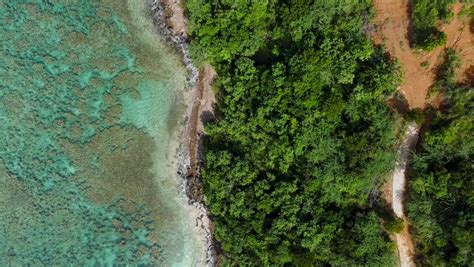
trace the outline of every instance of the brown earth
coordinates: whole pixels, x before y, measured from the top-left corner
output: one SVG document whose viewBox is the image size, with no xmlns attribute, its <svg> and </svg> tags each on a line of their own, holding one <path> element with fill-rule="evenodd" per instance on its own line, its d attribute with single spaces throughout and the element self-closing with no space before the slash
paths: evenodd
<svg viewBox="0 0 474 267">
<path fill-rule="evenodd" d="M 459 3 L 454 4 L 452 8 L 454 15 L 453 19 L 449 24 L 440 26 L 440 30 L 444 31 L 447 36 L 447 42 L 445 47 L 439 47 L 428 53 L 418 53 L 410 49 L 408 37 L 410 21 L 409 7 L 409 1 L 405 0 L 374 0 L 374 4 L 376 12 L 375 25 L 376 30 L 372 37 L 376 44 L 383 44 L 389 53 L 400 61 L 404 79 L 399 89 L 403 94 L 407 100 L 408 104 L 411 109 L 418 108 L 424 108 L 427 104 L 431 104 L 435 106 L 441 102 L 439 98 L 426 99 L 428 90 L 435 80 L 435 71 L 444 48 L 453 48 L 460 54 L 463 63 L 458 71 L 458 81 L 465 81 L 474 77 L 474 37 L 468 18 L 462 18 L 458 15 L 461 10 L 463 5 Z M 423 68 L 423 64 L 428 65 Z"/>
<path fill-rule="evenodd" d="M 187 26 L 187 20 L 184 14 L 184 10 L 182 5 L 181 0 L 160 0 L 160 4 L 161 3 L 165 9 L 165 15 L 166 23 L 170 28 L 174 35 L 180 35 L 187 38 L 186 32 Z"/>
<path fill-rule="evenodd" d="M 190 155 L 190 168 L 187 175 L 195 177 L 199 175 L 199 169 L 201 149 L 201 137 L 204 132 L 204 122 L 208 119 L 213 116 L 213 106 L 215 102 L 215 97 L 212 88 L 212 84 L 217 75 L 212 66 L 208 64 L 204 64 L 199 71 L 199 76 L 194 91 L 193 104 L 190 115 L 188 134 L 188 147 Z"/>
<path fill-rule="evenodd" d="M 393 178 L 391 174 L 390 177 L 388 177 L 386 181 L 381 188 L 381 195 L 382 197 L 385 201 L 387 205 L 391 207 L 392 203 L 392 192 L 393 188 L 392 184 Z"/>
</svg>

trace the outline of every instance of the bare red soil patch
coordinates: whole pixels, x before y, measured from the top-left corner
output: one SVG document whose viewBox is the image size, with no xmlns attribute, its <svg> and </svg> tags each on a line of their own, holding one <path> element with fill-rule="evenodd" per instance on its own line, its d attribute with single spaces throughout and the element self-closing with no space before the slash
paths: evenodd
<svg viewBox="0 0 474 267">
<path fill-rule="evenodd" d="M 454 15 L 452 20 L 449 24 L 440 26 L 440 29 L 446 33 L 447 37 L 447 42 L 445 47 L 439 47 L 428 53 L 417 53 L 411 50 L 408 37 L 410 20 L 409 7 L 409 1 L 405 0 L 374 0 L 374 4 L 376 12 L 375 26 L 376 30 L 373 36 L 374 43 L 384 45 L 386 49 L 392 56 L 400 61 L 403 74 L 403 81 L 399 89 L 406 98 L 410 108 L 423 108 L 428 104 L 436 105 L 439 100 L 435 98 L 433 103 L 426 99 L 428 90 L 434 82 L 435 78 L 435 71 L 440 57 L 444 49 L 448 47 L 453 48 L 458 52 L 462 59 L 462 65 L 458 72 L 458 78 L 461 82 L 472 78 L 472 70 L 474 63 L 474 35 L 470 28 L 470 22 L 468 18 L 462 18 L 458 15 L 462 9 L 463 5 L 459 3 L 454 4 L 452 8 Z"/>
</svg>

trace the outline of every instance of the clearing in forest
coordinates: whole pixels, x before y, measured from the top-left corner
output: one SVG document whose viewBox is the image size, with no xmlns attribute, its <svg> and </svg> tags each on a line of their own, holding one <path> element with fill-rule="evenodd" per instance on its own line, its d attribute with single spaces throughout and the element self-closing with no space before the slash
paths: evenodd
<svg viewBox="0 0 474 267">
<path fill-rule="evenodd" d="M 374 4 L 376 11 L 376 30 L 372 37 L 375 43 L 384 45 L 386 49 L 393 57 L 398 59 L 401 64 L 403 75 L 403 81 L 399 89 L 407 100 L 410 109 L 423 108 L 429 103 L 436 107 L 439 103 L 440 98 L 434 98 L 426 99 L 429 87 L 434 83 L 439 58 L 445 48 L 454 48 L 462 59 L 462 64 L 458 73 L 458 78 L 460 81 L 471 80 L 474 75 L 474 40 L 473 27 L 472 23 L 467 16 L 460 16 L 460 13 L 463 9 L 463 4 L 459 3 L 453 4 L 452 9 L 454 14 L 452 19 L 449 24 L 439 26 L 440 30 L 446 33 L 447 37 L 446 47 L 438 47 L 429 52 L 419 52 L 413 51 L 410 47 L 409 37 L 410 19 L 410 2 L 406 0 L 374 0 Z"/>
</svg>

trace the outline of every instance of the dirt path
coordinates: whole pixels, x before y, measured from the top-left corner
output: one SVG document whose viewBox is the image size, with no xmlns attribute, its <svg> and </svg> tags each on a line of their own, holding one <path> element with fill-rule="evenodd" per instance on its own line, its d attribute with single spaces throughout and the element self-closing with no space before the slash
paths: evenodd
<svg viewBox="0 0 474 267">
<path fill-rule="evenodd" d="M 409 47 L 408 32 L 410 20 L 409 7 L 409 1 L 405 0 L 374 0 L 374 4 L 376 12 L 375 26 L 376 30 L 374 35 L 372 36 L 375 43 L 385 45 L 386 50 L 394 57 L 400 61 L 403 73 L 404 80 L 400 86 L 400 90 L 407 100 L 410 108 L 424 108 L 426 104 L 431 103 L 436 107 L 439 100 L 435 98 L 426 100 L 427 93 L 429 88 L 433 83 L 435 78 L 435 70 L 437 66 L 439 58 L 445 47 L 439 47 L 428 53 L 417 53 Z M 458 3 L 453 5 L 452 9 L 455 15 L 449 24 L 439 28 L 447 34 L 447 40 L 446 47 L 452 47 L 459 53 L 462 58 L 463 62 L 458 74 L 459 80 L 467 80 L 469 76 L 474 76 L 474 36 L 470 29 L 469 21 L 465 18 L 463 19 L 458 15 L 462 8 L 462 4 Z"/>
<path fill-rule="evenodd" d="M 399 149 L 399 157 L 397 160 L 396 167 L 393 175 L 392 184 L 392 207 L 397 217 L 402 218 L 404 217 L 403 206 L 403 199 L 405 192 L 405 188 L 406 182 L 405 175 L 408 164 L 412 150 L 417 142 L 419 129 L 416 123 L 411 123 L 407 128 L 405 135 L 405 138 Z"/>
<path fill-rule="evenodd" d="M 375 33 L 371 36 L 376 44 L 382 44 L 392 57 L 397 58 L 401 64 L 403 79 L 399 89 L 406 99 L 410 109 L 419 108 L 424 108 L 428 105 L 438 107 L 442 100 L 442 96 L 427 97 L 429 89 L 435 81 L 435 72 L 442 54 L 445 48 L 454 48 L 462 59 L 462 64 L 457 73 L 457 80 L 462 81 L 474 81 L 474 37 L 472 27 L 467 18 L 461 18 L 459 14 L 463 8 L 463 4 L 457 3 L 451 7 L 454 14 L 452 21 L 447 25 L 441 25 L 440 29 L 447 34 L 447 42 L 445 47 L 439 47 L 428 53 L 417 53 L 411 50 L 408 37 L 410 22 L 410 0 L 373 0 L 376 13 L 375 24 Z M 409 223 L 404 213 L 403 203 L 406 186 L 405 172 L 411 151 L 418 137 L 418 126 L 411 124 L 407 130 L 405 139 L 400 149 L 396 168 L 393 175 L 382 189 L 385 200 L 392 205 L 393 210 L 397 217 L 402 218 L 404 226 L 402 231 L 394 236 L 398 251 L 401 266 L 415 266 L 413 259 L 415 251 L 408 231 Z"/>
<path fill-rule="evenodd" d="M 406 179 L 406 172 L 411 153 L 417 142 L 419 129 L 417 125 L 413 121 L 407 128 L 404 140 L 399 149 L 399 153 L 392 179 L 392 194 L 391 198 L 393 211 L 397 217 L 403 219 L 404 228 L 400 233 L 395 234 L 398 252 L 400 260 L 400 264 L 402 267 L 415 266 L 413 259 L 415 252 L 414 247 L 408 232 L 408 222 L 404 213 L 404 209 L 403 205 L 405 193 Z"/>
</svg>

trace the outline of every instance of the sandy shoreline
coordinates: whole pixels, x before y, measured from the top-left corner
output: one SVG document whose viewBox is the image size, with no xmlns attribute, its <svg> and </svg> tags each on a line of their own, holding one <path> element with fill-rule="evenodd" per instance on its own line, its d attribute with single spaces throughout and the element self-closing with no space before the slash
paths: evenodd
<svg viewBox="0 0 474 267">
<path fill-rule="evenodd" d="M 204 64 L 200 70 L 194 66 L 188 51 L 188 42 L 186 34 L 186 27 L 187 23 L 182 6 L 181 0 L 152 0 L 150 7 L 153 12 L 153 18 L 155 26 L 160 36 L 168 42 L 174 45 L 179 51 L 183 58 L 183 62 L 188 72 L 187 82 L 188 82 L 184 98 L 188 104 L 185 121 L 185 125 L 182 131 L 179 135 L 179 149 L 177 153 L 178 165 L 178 173 L 183 179 L 181 183 L 181 191 L 187 200 L 187 204 L 183 208 L 195 218 L 195 223 L 196 235 L 206 242 L 206 266 L 216 266 L 216 252 L 212 232 L 212 224 L 209 218 L 207 209 L 204 204 L 204 197 L 201 183 L 199 177 L 200 172 L 202 139 L 204 132 L 203 122 L 204 114 L 208 117 L 213 115 L 213 107 L 215 100 L 212 90 L 212 83 L 216 77 L 216 73 L 209 64 Z M 172 155 L 176 158 L 176 152 Z"/>
</svg>

